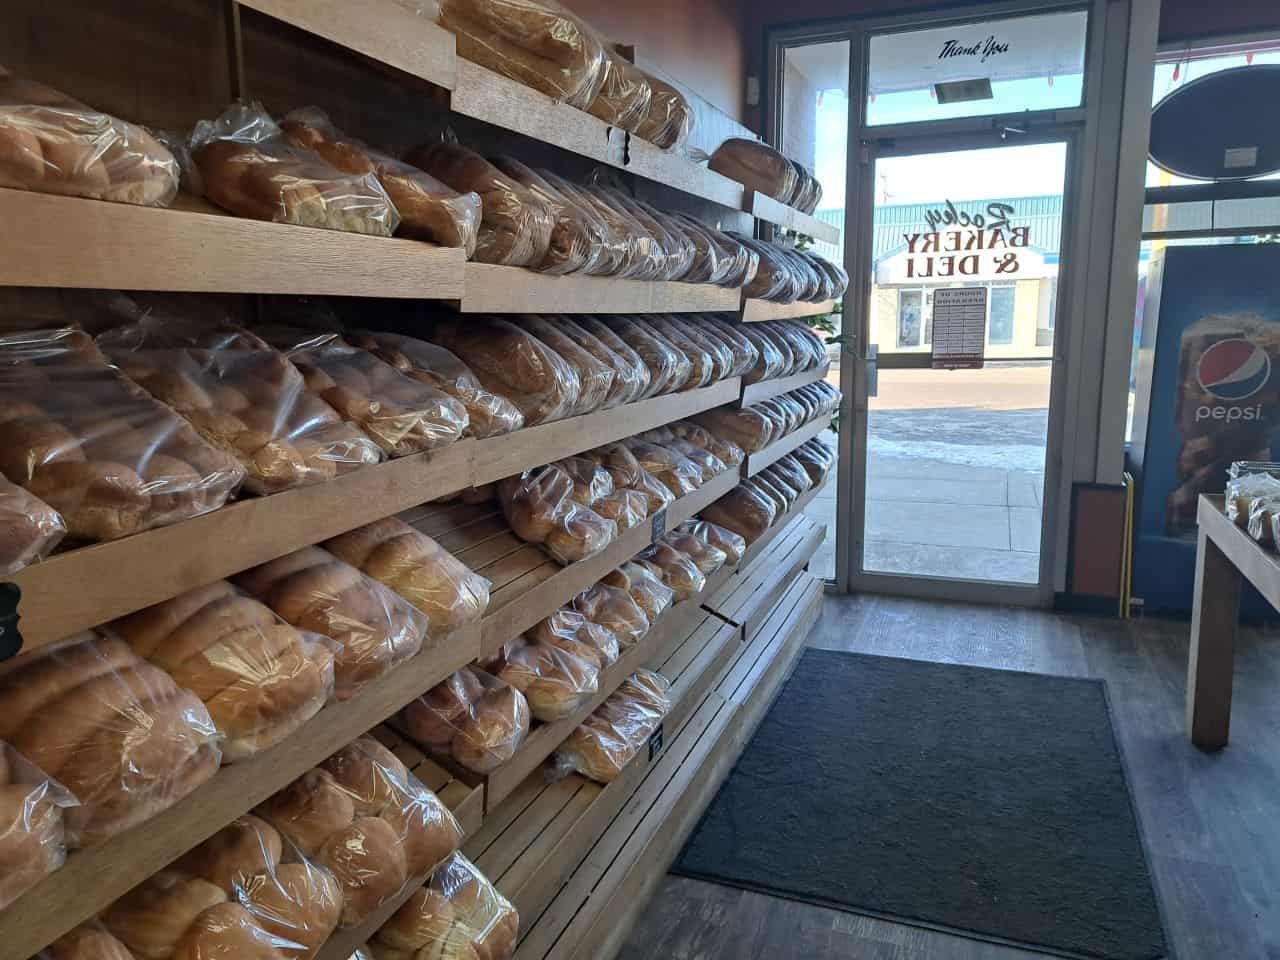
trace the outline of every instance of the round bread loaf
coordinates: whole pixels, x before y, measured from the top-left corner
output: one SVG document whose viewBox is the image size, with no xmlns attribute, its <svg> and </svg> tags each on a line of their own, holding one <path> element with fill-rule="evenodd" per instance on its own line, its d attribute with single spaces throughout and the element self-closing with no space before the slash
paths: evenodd
<svg viewBox="0 0 1280 960">
<path fill-rule="evenodd" d="M 271 873 L 260 874 L 250 879 L 240 890 L 239 900 L 263 930 L 291 946 L 283 951 L 287 957 L 312 958 L 338 926 L 342 911 L 342 892 L 334 875 L 324 868 L 305 863 L 288 863 L 278 867 Z"/>
<path fill-rule="evenodd" d="M 45 948 L 41 955 L 41 960 L 136 960 L 127 947 L 101 926 L 87 924 L 77 928 Z"/>
<path fill-rule="evenodd" d="M 463 831 L 452 814 L 431 791 L 419 786 L 402 805 L 385 809 L 381 817 L 396 830 L 405 854 L 407 871 L 410 877 L 422 876 L 457 850 L 463 840 Z"/>
<path fill-rule="evenodd" d="M 237 960 L 285 960 L 287 954 L 280 949 L 289 945 L 270 934 L 257 924 L 252 915 L 245 907 L 235 903 L 223 903 L 204 911 L 188 929 L 177 945 L 172 955 L 173 960 L 210 960 L 214 958 L 233 958 Z"/>
<path fill-rule="evenodd" d="M 322 849 L 330 837 L 350 826 L 355 818 L 355 806 L 352 796 L 336 782 L 331 773 L 319 768 L 314 768 L 274 795 L 261 808 L 262 815 L 269 821 L 306 856 L 313 857 Z"/>
<path fill-rule="evenodd" d="M 66 851 L 62 811 L 48 795 L 45 785 L 8 784 L 0 787 L 0 909 L 4 908 L 41 879 L 64 864 Z M 6 752 L 0 744 L 0 757 Z"/>
<path fill-rule="evenodd" d="M 179 859 L 174 865 L 175 870 L 203 879 L 217 886 L 229 895 L 252 876 L 273 871 L 280 862 L 282 855 L 282 837 L 275 827 L 253 814 L 245 814 L 223 828 Z"/>
<path fill-rule="evenodd" d="M 455 760 L 469 769 L 479 773 L 488 773 L 510 760 L 524 740 L 529 728 L 530 716 L 528 705 L 521 692 L 505 684 L 488 691 L 475 702 L 469 715 L 464 718 L 451 742 L 451 751 Z"/>
<path fill-rule="evenodd" d="M 417 889 L 377 932 L 375 939 L 377 944 L 412 953 L 425 947 L 442 942 L 453 926 L 455 919 L 453 907 L 448 897 L 428 886 Z"/>
<path fill-rule="evenodd" d="M 85 633 L 41 651 L 35 652 L 16 662 L 13 669 L 0 676 L 0 739 L 13 743 L 18 732 L 38 726 L 33 720 L 46 704 L 54 704 L 75 689 L 98 678 L 129 667 L 137 662 L 137 658 L 126 644 L 117 639 Z"/>
<path fill-rule="evenodd" d="M 320 850 L 318 856 L 319 863 L 333 872 L 342 888 L 343 901 L 342 924 L 351 925 L 361 922 L 389 897 L 402 888 L 408 878 L 405 852 L 393 827 L 380 818 L 364 817 L 356 820 L 346 828 L 331 835 Z"/>
<path fill-rule="evenodd" d="M 322 768 L 330 773 L 337 785 L 348 793 L 353 801 L 355 816 L 380 816 L 386 809 L 402 805 L 408 797 L 411 783 L 416 783 L 406 766 L 388 749 L 372 737 L 362 736 L 323 761 Z"/>
<path fill-rule="evenodd" d="M 112 905 L 102 916 L 109 930 L 132 951 L 139 960 L 165 960 L 172 955 L 176 944 L 204 910 L 228 900 L 227 892 L 209 882 L 174 871 L 166 870 L 152 876 Z"/>
</svg>

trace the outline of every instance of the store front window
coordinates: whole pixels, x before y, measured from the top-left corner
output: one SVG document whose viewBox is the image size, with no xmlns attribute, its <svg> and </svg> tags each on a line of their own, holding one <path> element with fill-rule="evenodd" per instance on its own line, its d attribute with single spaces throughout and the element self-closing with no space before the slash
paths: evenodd
<svg viewBox="0 0 1280 960">
<path fill-rule="evenodd" d="M 922 345 L 923 323 L 923 306 L 924 292 L 920 290 L 904 290 L 899 293 L 898 302 L 898 329 L 897 346 L 902 347 L 915 347 Z"/>
<path fill-rule="evenodd" d="M 992 346 L 1006 346 L 1012 344 L 1014 334 L 1015 288 L 1013 284 L 991 284 L 989 288 L 988 307 L 988 344 Z"/>
</svg>

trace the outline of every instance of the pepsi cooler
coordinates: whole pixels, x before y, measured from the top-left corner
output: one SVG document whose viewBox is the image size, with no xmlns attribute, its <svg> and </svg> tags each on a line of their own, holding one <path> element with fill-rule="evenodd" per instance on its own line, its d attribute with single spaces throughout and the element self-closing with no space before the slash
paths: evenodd
<svg viewBox="0 0 1280 960">
<path fill-rule="evenodd" d="M 1150 612 L 1185 613 L 1191 610 L 1195 564 L 1197 502 L 1201 493 L 1223 493 L 1230 464 L 1238 460 L 1274 460 L 1280 457 L 1280 247 L 1264 243 L 1169 247 L 1153 255 L 1149 267 L 1139 353 L 1130 465 L 1138 484 L 1134 555 L 1133 592 Z M 1251 592 L 1244 599 L 1244 615 L 1257 618 L 1276 616 L 1267 603 Z"/>
</svg>

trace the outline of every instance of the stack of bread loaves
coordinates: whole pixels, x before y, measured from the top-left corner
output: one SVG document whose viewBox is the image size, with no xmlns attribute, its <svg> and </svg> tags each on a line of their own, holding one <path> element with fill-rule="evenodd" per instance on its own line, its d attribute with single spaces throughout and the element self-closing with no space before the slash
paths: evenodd
<svg viewBox="0 0 1280 960">
<path fill-rule="evenodd" d="M 731 138 L 720 145 L 713 154 L 709 163 L 710 169 L 741 183 L 749 189 L 758 192 L 810 214 L 817 208 L 822 196 L 821 185 L 807 168 L 767 144 L 743 138 Z"/>
<path fill-rule="evenodd" d="M 676 590 L 665 582 L 661 573 L 637 559 L 630 561 L 606 575 L 600 582 L 603 586 L 596 591 L 606 598 L 615 598 L 612 589 L 625 591 L 642 612 L 651 625 L 656 623 L 659 618 L 676 599 Z"/>
<path fill-rule="evenodd" d="M 243 957 L 258 960 L 311 960 L 338 926 L 342 910 L 342 892 L 333 873 L 301 856 L 286 856 L 280 832 L 256 816 L 243 815 L 111 905 L 100 917 L 106 928 L 140 960 L 212 960 L 223 957 Z"/>
<path fill-rule="evenodd" d="M 31 764 L 4 742 L 0 740 L 0 911 L 6 907 L 43 878 L 61 867 L 65 861 L 66 851 L 63 810 L 77 803 L 63 787 Z"/>
<path fill-rule="evenodd" d="M 673 591 L 677 602 L 684 602 L 702 592 L 706 586 L 705 576 L 695 561 L 687 554 L 673 546 L 665 540 L 659 540 L 636 557 L 635 563 L 647 569 Z"/>
<path fill-rule="evenodd" d="M 710 550 L 717 550 L 725 554 L 726 562 L 737 566 L 743 558 L 747 545 L 745 539 L 737 533 L 703 519 L 695 519 L 686 522 L 675 530 L 676 538 L 691 535 Z M 682 548 L 680 539 L 670 541 L 678 548 Z M 687 552 L 697 560 L 697 550 L 687 550 Z"/>
<path fill-rule="evenodd" d="M 51 553 L 66 534 L 66 526 L 61 516 L 46 503 L 0 476 L 0 575 L 9 575 L 30 564 L 43 559 Z"/>
<path fill-rule="evenodd" d="M 178 193 L 179 167 L 173 155 L 143 128 L 94 109 L 48 86 L 16 75 L 0 65 L 0 186 L 151 206 L 168 206 Z"/>
<path fill-rule="evenodd" d="M 443 635 L 480 620 L 489 604 L 491 583 L 472 571 L 432 539 L 396 517 L 388 517 L 329 540 L 323 545 L 329 552 L 392 590 L 428 617 L 433 635 Z"/>
<path fill-rule="evenodd" d="M 16 659 L 0 675 L 0 738 L 69 790 L 80 803 L 64 813 L 67 848 L 86 847 L 147 820 L 192 792 L 216 773 L 220 759 L 217 730 L 206 707 L 193 692 L 179 687 L 167 673 L 138 656 L 121 639 L 84 633 Z"/>
<path fill-rule="evenodd" d="M 803 469 L 808 473 L 814 487 L 820 487 L 823 483 L 836 460 L 836 453 L 828 444 L 819 437 L 814 437 L 791 453 Z"/>
<path fill-rule="evenodd" d="M 613 635 L 622 649 L 632 646 L 647 634 L 653 623 L 645 609 L 626 589 L 601 581 L 579 594 L 572 602 L 572 607 L 593 623 L 603 627 Z M 659 614 L 666 605 L 659 602 L 645 605 Z"/>
<path fill-rule="evenodd" d="M 675 439 L 675 448 L 690 457 L 689 446 L 699 448 L 724 465 L 726 469 L 738 467 L 745 458 L 745 451 L 733 441 L 716 436 L 702 426 L 692 421 L 684 420 L 668 424 L 667 428 Z"/>
<path fill-rule="evenodd" d="M 223 505 L 244 479 L 244 470 L 234 458 L 208 445 L 186 423 L 110 366 L 87 334 L 69 327 L 0 334 L 0 471 L 62 515 L 71 539 L 105 541 L 208 512 Z"/>
<path fill-rule="evenodd" d="M 447 755 L 466 768 L 478 773 L 489 773 L 512 758 L 527 736 L 530 722 L 530 708 L 523 694 L 514 687 L 478 669 L 467 667 L 450 676 L 447 680 L 408 705 L 398 716 L 399 725 L 406 735 L 436 755 Z"/>
<path fill-rule="evenodd" d="M 320 547 L 307 547 L 235 576 L 235 583 L 275 611 L 282 619 L 300 629 L 330 637 L 338 646 L 334 668 L 336 697 L 340 700 L 349 699 L 365 686 L 415 656 L 422 648 L 430 624 L 427 616 L 373 578 Z"/>
<path fill-rule="evenodd" d="M 460 854 L 455 854 L 437 868 L 426 885 L 415 892 L 373 937 L 373 955 L 380 960 L 507 960 L 513 955 L 518 934 L 519 918 L 515 909 L 479 871 L 470 861 Z"/>
<path fill-rule="evenodd" d="M 840 298 L 848 287 L 848 276 L 842 268 L 811 252 L 739 236 L 740 241 L 752 249 L 760 257 L 756 275 L 743 289 L 744 297 L 779 303 L 809 302 L 820 303 Z"/>
<path fill-rule="evenodd" d="M 744 539 L 747 544 L 755 543 L 781 515 L 775 501 L 743 482 L 715 502 L 701 511 L 700 518 L 726 529 Z"/>
<path fill-rule="evenodd" d="M 129 949 L 108 931 L 100 921 L 94 920 L 77 927 L 43 949 L 33 960 L 138 960 Z"/>
<path fill-rule="evenodd" d="M 671 708 L 669 683 L 662 675 L 648 671 L 639 671 L 621 685 L 557 750 L 554 758 L 557 769 L 565 772 L 574 771 L 604 784 L 613 781 L 636 755 L 656 730 Z"/>
<path fill-rule="evenodd" d="M 226 323 L 212 325 L 199 318 L 161 308 L 142 311 L 135 322 L 99 334 L 97 344 L 131 379 L 183 416 L 207 442 L 237 459 L 245 469 L 247 490 L 267 494 L 326 480 L 383 459 L 379 446 L 352 423 L 345 422 L 326 402 L 307 390 L 298 368 L 256 336 Z"/>
<path fill-rule="evenodd" d="M 577 659 L 593 664 L 599 672 L 616 662 L 620 654 L 619 640 L 611 630 L 590 620 L 580 612 L 570 607 L 564 607 L 540 621 L 525 634 L 531 643 L 561 650 Z"/>
<path fill-rule="evenodd" d="M 678 529 L 665 535 L 662 542 L 690 559 L 701 574 L 708 577 L 716 573 L 725 566 L 729 559 L 727 552 L 705 538 L 705 531 L 695 532 L 696 529 Z"/>
<path fill-rule="evenodd" d="M 599 690 L 599 662 L 597 657 L 589 655 L 580 656 L 566 651 L 563 646 L 538 643 L 518 638 L 506 645 L 493 671 L 496 677 L 518 690 L 525 696 L 533 717 L 542 722 L 554 722 L 570 716 L 583 707 Z"/>
<path fill-rule="evenodd" d="M 673 503 L 676 495 L 661 481 L 646 470 L 627 446 L 622 443 L 614 443 L 586 452 L 580 456 L 601 466 L 613 480 L 615 493 L 624 490 L 639 493 L 646 503 L 648 514 L 656 513 Z"/>
<path fill-rule="evenodd" d="M 367 735 L 350 744 L 262 804 L 257 814 L 274 826 L 285 839 L 290 860 L 308 858 L 334 876 L 339 892 L 341 924 L 346 927 L 363 921 L 384 902 L 404 889 L 405 883 L 424 876 L 458 849 L 463 831 L 447 808 L 386 748 Z"/>
<path fill-rule="evenodd" d="M 505 517 L 517 536 L 531 543 L 541 544 L 550 556 L 562 565 L 568 565 L 599 553 L 617 538 L 618 523 L 598 514 L 574 499 L 575 483 L 569 472 L 557 464 L 550 464 L 503 480 L 498 484 L 498 493 Z"/>
<path fill-rule="evenodd" d="M 336 644 L 314 633 L 303 633 L 278 618 L 271 610 L 222 580 L 112 622 L 107 630 L 124 640 L 135 654 L 167 672 L 179 686 L 196 694 L 203 702 L 223 739 L 223 761 L 242 759 L 277 744 L 316 714 L 333 695 Z"/>
</svg>

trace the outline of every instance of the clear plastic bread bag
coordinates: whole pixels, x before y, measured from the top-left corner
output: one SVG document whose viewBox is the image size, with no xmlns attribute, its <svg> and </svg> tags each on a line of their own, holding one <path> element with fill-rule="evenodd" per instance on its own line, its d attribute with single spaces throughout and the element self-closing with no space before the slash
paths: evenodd
<svg viewBox="0 0 1280 960">
<path fill-rule="evenodd" d="M 590 621 L 606 628 L 616 637 L 621 648 L 631 647 L 647 634 L 651 626 L 649 617 L 627 590 L 600 582 L 575 597 L 571 606 Z"/>
<path fill-rule="evenodd" d="M 760 410 L 749 407 L 736 410 L 718 409 L 697 414 L 692 420 L 718 437 L 732 441 L 749 454 L 757 452 L 767 445 L 774 437 L 774 427 L 769 418 Z"/>
<path fill-rule="evenodd" d="M 558 749 L 554 757 L 557 770 L 563 773 L 574 771 L 588 778 L 604 783 L 612 782 L 647 743 L 671 708 L 669 682 L 659 674 L 641 670 L 617 689 Z"/>
<path fill-rule="evenodd" d="M 669 315 L 662 319 L 674 327 L 683 337 L 691 341 L 711 356 L 712 370 L 711 382 L 716 382 L 734 375 L 733 370 L 737 361 L 731 348 L 724 340 L 698 323 L 693 319 L 685 316 Z"/>
<path fill-rule="evenodd" d="M 457 54 L 568 105 L 584 110 L 594 100 L 604 79 L 605 54 L 602 42 L 589 26 L 554 0 L 439 0 L 439 23 L 457 36 Z"/>
<path fill-rule="evenodd" d="M 728 278 L 734 266 L 732 251 L 725 248 L 711 231 L 697 219 L 685 213 L 676 212 L 667 215 L 678 225 L 694 246 L 695 255 L 687 273 L 681 278 L 684 282 L 721 284 Z"/>
<path fill-rule="evenodd" d="M 352 331 L 343 336 L 352 345 L 368 351 L 406 376 L 443 391 L 461 402 L 466 409 L 469 421 L 465 434 L 483 439 L 512 432 L 524 426 L 524 416 L 510 400 L 485 388 L 473 371 L 458 357 L 441 346 L 416 338 L 397 334 L 368 331 Z"/>
<path fill-rule="evenodd" d="M 1225 490 L 1225 500 L 1227 516 L 1241 528 L 1248 528 L 1250 504 L 1256 499 L 1272 497 L 1280 497 L 1280 480 L 1266 473 L 1255 473 L 1228 480 Z"/>
<path fill-rule="evenodd" d="M 794 455 L 788 455 L 781 458 L 772 465 L 788 484 L 802 493 L 812 489 L 813 483 L 811 478 Z"/>
<path fill-rule="evenodd" d="M 540 272 L 561 275 L 580 272 L 590 275 L 608 275 L 615 267 L 614 247 L 617 243 L 608 224 L 593 207 L 557 189 L 543 176 L 513 157 L 499 156 L 490 159 L 493 165 L 537 196 L 555 213 L 556 219 L 546 257 L 533 267 Z"/>
<path fill-rule="evenodd" d="M 44 948 L 36 954 L 34 960 L 138 960 L 129 949 L 108 931 L 100 920 L 94 919 L 78 926 Z"/>
<path fill-rule="evenodd" d="M 612 316 L 600 321 L 639 356 L 649 370 L 650 383 L 642 399 L 677 391 L 689 380 L 694 368 L 689 359 L 635 320 L 619 316 Z"/>
<path fill-rule="evenodd" d="M 645 232 L 654 239 L 655 252 L 660 264 L 655 279 L 664 280 L 674 280 L 686 273 L 691 265 L 695 252 L 692 242 L 680 235 L 673 234 L 661 221 L 656 211 L 629 195 L 621 189 L 602 183 L 589 188 L 599 198 L 624 213 L 641 226 Z M 597 175 L 603 179 L 605 175 L 598 171 Z"/>
<path fill-rule="evenodd" d="M 46 85 L 19 76 L 0 65 L 0 153 L 0 186 L 19 189 L 160 207 L 171 205 L 179 190 L 179 167 L 172 153 L 143 128 L 90 107 Z"/>
<path fill-rule="evenodd" d="M 399 213 L 374 173 L 343 173 L 314 151 L 292 145 L 260 103 L 233 103 L 216 119 L 197 122 L 189 139 L 192 158 L 207 200 L 235 214 L 255 219 L 386 237 L 394 233 L 400 223 Z"/>
<path fill-rule="evenodd" d="M 792 497 L 768 480 L 763 473 L 743 482 L 743 486 L 768 500 L 773 506 L 777 516 L 782 517 L 787 512 Z"/>
<path fill-rule="evenodd" d="M 69 327 L 0 334 L 0 472 L 61 514 L 71 540 L 109 540 L 201 514 L 222 506 L 244 480 L 244 470 L 235 459 L 205 443 L 189 425 L 110 366 L 87 334 Z"/>
<path fill-rule="evenodd" d="M 445 446 L 459 439 L 470 424 L 465 405 L 447 393 L 407 376 L 368 352 L 352 346 L 335 333 L 320 333 L 290 326 L 266 324 L 255 331 L 287 356 L 301 372 L 308 390 L 329 404 L 343 418 L 358 425 L 390 458 L 402 457 Z"/>
<path fill-rule="evenodd" d="M 783 496 L 785 503 L 785 509 L 790 509 L 799 497 L 801 491 L 791 484 L 788 478 L 784 476 L 771 465 L 752 478 L 752 482 L 761 483 L 778 492 Z"/>
<path fill-rule="evenodd" d="M 601 671 L 618 660 L 620 652 L 618 638 L 608 629 L 587 619 L 584 615 L 570 607 L 564 607 L 534 625 L 525 635 L 529 642 L 557 648 L 579 659 L 592 663 Z"/>
<path fill-rule="evenodd" d="M 67 532 L 66 524 L 56 510 L 27 491 L 0 476 L 0 539 L 0 576 L 10 575 L 31 564 L 44 559 L 56 548 Z"/>
<path fill-rule="evenodd" d="M 1275 515 L 1280 513 L 1280 498 L 1269 495 L 1254 497 L 1250 502 L 1247 529 L 1249 535 L 1263 545 L 1271 545 L 1275 543 L 1272 537 L 1272 520 Z"/>
<path fill-rule="evenodd" d="M 778 301 L 780 297 L 784 299 L 794 284 L 791 267 L 772 246 L 743 237 L 735 236 L 734 239 L 751 249 L 759 258 L 757 270 L 753 279 L 743 287 L 744 298 Z"/>
<path fill-rule="evenodd" d="M 777 519 L 779 510 L 771 499 L 744 484 L 740 485 L 703 510 L 700 514 L 701 518 L 738 534 L 750 545 L 762 536 Z"/>
<path fill-rule="evenodd" d="M 599 689 L 599 667 L 595 661 L 572 655 L 558 646 L 529 643 L 518 639 L 507 644 L 495 675 L 521 692 L 527 701 L 533 717 L 544 722 L 554 722 L 572 715 L 589 702 Z"/>
<path fill-rule="evenodd" d="M 754 341 L 743 334 L 742 329 L 743 325 L 733 325 L 714 315 L 704 314 L 690 318 L 689 322 L 698 326 L 705 336 L 713 338 L 724 344 L 733 357 L 729 367 L 729 376 L 744 376 L 755 367 L 760 356 L 760 352 Z"/>
<path fill-rule="evenodd" d="M 688 557 L 703 575 L 709 577 L 725 566 L 728 561 L 728 555 L 725 551 L 692 533 L 677 529 L 662 539 L 664 543 Z"/>
<path fill-rule="evenodd" d="M 552 349 L 574 369 L 578 376 L 580 391 L 571 411 L 572 415 L 580 416 L 603 408 L 612 393 L 615 375 L 613 365 L 600 360 L 552 321 L 538 316 L 528 316 L 520 319 L 520 324 L 525 330 Z"/>
<path fill-rule="evenodd" d="M 689 520 L 678 528 L 676 533 L 691 535 L 709 547 L 717 549 L 725 554 L 727 562 L 736 565 L 741 562 L 746 551 L 747 543 L 741 535 L 733 531 L 702 519 Z"/>
<path fill-rule="evenodd" d="M 648 109 L 632 131 L 639 137 L 650 142 L 663 149 L 682 148 L 694 127 L 694 113 L 687 99 L 673 84 L 649 71 L 640 70 L 652 90 Z"/>
<path fill-rule="evenodd" d="M 479 960 L 508 960 L 514 953 L 519 930 L 519 918 L 515 909 L 465 856 L 456 853 L 434 872 L 428 884 L 414 892 L 395 914 L 373 935 L 375 956 L 389 958 L 407 957 L 426 958 L 475 958 Z"/>
<path fill-rule="evenodd" d="M 649 331 L 653 336 L 662 338 L 665 342 L 681 352 L 690 361 L 691 369 L 682 389 L 694 389 L 707 386 L 719 379 L 722 374 L 711 351 L 694 340 L 670 318 L 658 314 L 647 319 Z"/>
<path fill-rule="evenodd" d="M 649 497 L 641 491 L 629 489 L 619 489 L 592 503 L 592 510 L 601 516 L 616 523 L 621 532 L 640 525 L 649 515 Z"/>
<path fill-rule="evenodd" d="M 693 559 L 674 547 L 668 542 L 659 540 L 637 556 L 636 562 L 647 567 L 675 592 L 676 602 L 685 602 L 703 591 L 706 586 L 705 576 Z"/>
<path fill-rule="evenodd" d="M 624 443 L 635 456 L 641 467 L 665 485 L 678 497 L 692 492 L 703 484 L 702 470 L 681 453 L 650 443 L 629 438 Z"/>
<path fill-rule="evenodd" d="M 309 106 L 291 111 L 281 122 L 284 138 L 294 146 L 314 151 L 336 168 L 348 174 L 374 174 L 401 216 L 396 234 L 449 247 L 463 248 L 469 260 L 475 253 L 482 212 L 481 198 L 474 192 L 458 192 L 425 172 L 344 134 L 319 107 Z"/>
<path fill-rule="evenodd" d="M 626 369 L 621 375 L 625 380 L 627 389 L 625 402 L 633 402 L 653 395 L 653 371 L 637 351 L 601 319 L 591 316 L 577 315 L 571 318 L 565 318 L 566 329 L 575 334 L 579 331 L 597 341 L 606 349 L 617 355 Z"/>
<path fill-rule="evenodd" d="M 338 645 L 334 669 L 336 698 L 347 701 L 365 687 L 415 656 L 422 649 L 430 626 L 428 617 L 386 586 L 319 546 L 304 548 L 237 575 L 233 582 L 298 629 L 332 638 Z"/>
<path fill-rule="evenodd" d="M 476 573 L 439 545 L 435 540 L 396 517 L 389 517 L 333 538 L 322 545 L 327 551 L 386 586 L 428 617 L 432 637 L 441 636 L 480 620 L 489 605 L 491 582 Z"/>
<path fill-rule="evenodd" d="M 445 681 L 405 707 L 398 716 L 401 728 L 411 739 L 437 754 L 448 754 L 455 762 L 476 773 L 487 774 L 510 760 L 525 740 L 530 726 L 530 708 L 524 696 L 512 686 L 480 670 L 468 667 L 457 672 Z"/>
<path fill-rule="evenodd" d="M 716 476 L 724 472 L 727 468 L 726 464 L 707 449 L 684 439 L 674 439 L 661 445 L 683 456 L 698 467 L 701 472 L 703 483 L 708 482 Z"/>
<path fill-rule="evenodd" d="M 64 823 L 64 811 L 77 805 L 77 801 L 66 788 L 29 762 L 13 748 L 0 740 L 0 860 L 6 867 L 0 875 L 0 911 L 7 907 L 38 882 L 64 865 L 67 853 Z"/>
<path fill-rule="evenodd" d="M 601 582 L 607 586 L 625 590 L 644 613 L 652 626 L 676 600 L 676 590 L 663 581 L 661 576 L 644 564 L 630 561 L 605 576 Z"/>
<path fill-rule="evenodd" d="M 510 400 L 520 411 L 528 427 L 570 416 L 578 401 L 581 385 L 577 372 L 563 357 L 512 322 L 500 318 L 469 316 L 465 318 L 444 318 L 436 322 L 427 333 L 429 339 L 459 356 L 475 373 L 485 388 Z"/>
<path fill-rule="evenodd" d="M 604 70 L 599 92 L 587 108 L 588 112 L 609 124 L 631 132 L 636 130 L 649 112 L 653 97 L 653 88 L 646 76 L 628 60 L 606 44 Z"/>
<path fill-rule="evenodd" d="M 798 184 L 798 177 L 795 169 L 781 153 L 772 147 L 759 141 L 742 138 L 731 138 L 724 141 L 711 156 L 708 168 L 740 183 L 749 189 L 766 195 L 785 203 L 795 191 Z"/>
<path fill-rule="evenodd" d="M 587 457 L 570 457 L 556 462 L 556 466 L 568 473 L 573 483 L 573 489 L 570 495 L 574 501 L 584 506 L 592 507 L 595 502 L 614 493 L 614 482 L 612 476 L 599 464 Z"/>
<path fill-rule="evenodd" d="M 80 803 L 64 812 L 67 849 L 85 848 L 139 824 L 179 801 L 213 776 L 221 759 L 218 733 L 206 707 L 193 692 L 179 687 L 167 673 L 137 656 L 121 639 L 85 632 L 12 661 L 0 668 L 0 737 L 47 775 L 63 784 Z"/>
<path fill-rule="evenodd" d="M 727 468 L 739 466 L 745 457 L 745 451 L 734 442 L 717 436 L 705 427 L 693 421 L 678 421 L 669 425 L 677 439 L 695 445 L 710 454 Z M 685 452 L 683 445 L 676 448 Z"/>
<path fill-rule="evenodd" d="M 642 467 L 633 452 L 622 443 L 613 443 L 589 452 L 588 456 L 598 459 L 613 478 L 616 489 L 634 490 L 643 494 L 647 501 L 649 515 L 655 513 L 674 503 L 676 495 L 669 487 Z"/>
<path fill-rule="evenodd" d="M 600 516 L 572 499 L 573 479 L 561 468 L 552 464 L 503 480 L 499 485 L 499 498 L 505 517 L 518 537 L 529 542 L 540 544 L 554 560 L 566 566 L 601 552 L 617 538 L 617 524 Z"/>
<path fill-rule="evenodd" d="M 382 459 L 381 448 L 355 425 L 344 421 L 330 406 L 307 390 L 301 374 L 283 355 L 256 336 L 226 323 L 212 327 L 201 318 L 163 310 L 147 309 L 135 322 L 100 333 L 96 343 L 121 370 L 158 400 L 180 413 L 209 444 L 238 459 L 246 473 L 245 488 L 256 494 L 268 494 L 328 480 Z"/>
<path fill-rule="evenodd" d="M 218 581 L 107 624 L 104 630 L 127 643 L 134 654 L 164 670 L 179 687 L 194 693 L 201 701 L 222 738 L 223 763 L 246 758 L 277 744 L 317 714 L 335 693 L 335 659 L 344 655 L 339 644 L 316 632 L 303 632 L 279 618 L 266 606 L 225 581 Z"/>
<path fill-rule="evenodd" d="M 626 248 L 622 263 L 614 276 L 624 279 L 649 280 L 661 279 L 667 270 L 668 254 L 660 235 L 656 235 L 619 202 L 615 191 L 598 185 L 580 185 L 575 188 L 578 195 L 598 212 L 618 237 L 623 238 Z"/>
<path fill-rule="evenodd" d="M 421 145 L 405 155 L 406 162 L 425 171 L 457 191 L 475 193 L 481 198 L 482 213 L 474 259 L 479 262 L 499 265 L 533 267 L 541 263 L 547 255 L 558 210 L 474 151 L 453 142 L 439 142 Z"/>
<path fill-rule="evenodd" d="M 769 324 L 762 324 L 751 327 L 748 336 L 754 337 L 755 342 L 769 342 L 782 358 L 776 375 L 784 377 L 796 372 L 794 353 L 788 341 L 771 328 Z"/>
<path fill-rule="evenodd" d="M 614 371 L 613 385 L 601 409 L 608 409 L 634 401 L 642 395 L 649 383 L 649 371 L 636 353 L 615 337 L 608 344 L 595 333 L 589 331 L 574 318 L 563 316 L 555 319 L 556 326 L 567 336 L 597 359 L 609 365 Z"/>
</svg>

